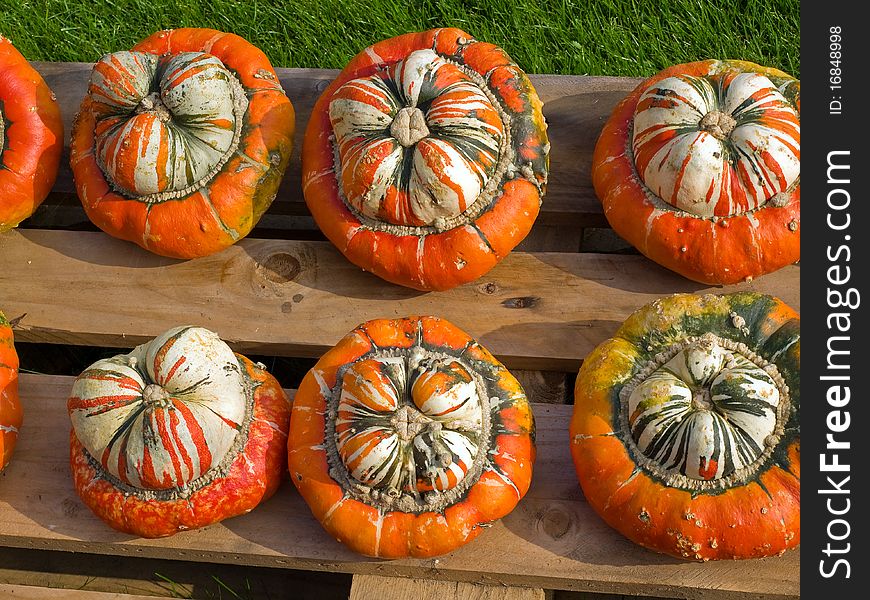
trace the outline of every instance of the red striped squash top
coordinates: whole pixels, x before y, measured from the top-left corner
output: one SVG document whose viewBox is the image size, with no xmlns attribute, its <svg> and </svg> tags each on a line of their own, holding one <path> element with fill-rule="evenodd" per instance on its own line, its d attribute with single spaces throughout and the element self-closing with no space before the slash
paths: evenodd
<svg viewBox="0 0 870 600">
<path fill-rule="evenodd" d="M 109 473 L 125 484 L 139 488 L 164 490 L 190 484 L 221 464 L 228 455 L 250 415 L 248 408 L 251 386 L 232 351 L 213 333 L 200 328 L 185 327 L 171 330 L 148 344 L 136 348 L 131 354 L 98 361 L 76 378 L 68 405 L 75 434 L 89 454 Z"/>
<path fill-rule="evenodd" d="M 95 362 L 75 380 L 67 404 L 72 426 L 70 438 L 70 461 L 75 488 L 86 505 L 99 517 L 118 530 L 145 537 L 160 537 L 199 527 L 248 512 L 275 492 L 285 471 L 290 402 L 276 380 L 260 366 L 233 352 L 216 334 L 200 327 L 176 327 L 128 353 Z"/>
</svg>

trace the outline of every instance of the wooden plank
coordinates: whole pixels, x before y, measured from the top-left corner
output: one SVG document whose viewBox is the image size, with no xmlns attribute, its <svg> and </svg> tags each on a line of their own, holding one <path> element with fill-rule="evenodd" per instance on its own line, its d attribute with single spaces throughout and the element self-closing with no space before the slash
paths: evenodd
<svg viewBox="0 0 870 600">
<path fill-rule="evenodd" d="M 543 589 L 506 586 L 485 585 L 427 579 L 403 579 L 373 575 L 354 575 L 350 593 L 349 600 L 406 600 L 410 598 L 417 600 L 545 600 L 546 595 Z"/>
<path fill-rule="evenodd" d="M 582 253 L 513 253 L 480 280 L 442 293 L 423 293 L 390 284 L 349 264 L 328 242 L 247 239 L 224 251 L 198 260 L 178 261 L 162 258 L 100 233 L 32 230 L 19 230 L 0 234 L 0 254 L 5 261 L 0 273 L 0 295 L 7 318 L 19 319 L 15 336 L 24 341 L 100 346 L 130 347 L 185 322 L 213 329 L 240 351 L 259 354 L 308 357 L 319 356 L 359 323 L 369 319 L 431 313 L 448 319 L 472 334 L 511 368 L 576 372 L 583 357 L 613 332 L 631 312 L 654 299 L 673 293 L 715 289 L 689 281 L 641 257 Z M 715 288 L 716 292 L 750 289 L 772 293 L 799 310 L 799 267 L 791 266 L 747 284 Z"/>
<path fill-rule="evenodd" d="M 594 193 L 589 176 L 592 152 L 600 130 L 616 103 L 639 83 L 640 79 L 611 77 L 532 75 L 531 79 L 545 104 L 544 108 L 552 148 L 550 180 L 539 220 L 543 224 L 607 227 L 600 204 Z M 315 69 L 277 69 L 280 80 L 295 108 L 297 125 L 294 154 L 275 202 L 269 212 L 277 214 L 308 215 L 301 194 L 301 141 L 314 104 L 322 92 L 335 77 L 338 71 Z M 33 64 L 43 76 L 56 95 L 63 115 L 67 141 L 55 192 L 75 196 L 75 191 L 68 159 L 68 141 L 73 118 L 86 92 L 92 64 L 37 62 Z M 76 200 L 67 198 L 66 203 L 75 204 Z"/>
<path fill-rule="evenodd" d="M 28 600 L 152 600 L 158 596 L 145 595 L 69 589 L 0 583 L 0 598 Z M 172 597 L 168 595 L 164 597 Z"/>
<path fill-rule="evenodd" d="M 14 459 L 0 478 L 0 545 L 125 556 L 134 556 L 457 581 L 475 583 L 713 600 L 740 599 L 782 600 L 799 597 L 799 550 L 768 559 L 700 563 L 686 562 L 652 553 L 628 541 L 608 527 L 583 500 L 571 462 L 567 440 L 567 426 L 572 408 L 564 405 L 535 404 L 538 455 L 532 487 L 518 508 L 467 546 L 437 559 L 384 561 L 357 556 L 330 538 L 311 516 L 306 504 L 287 481 L 273 498 L 251 513 L 199 530 L 157 540 L 146 540 L 114 532 L 96 518 L 81 502 L 72 487 L 67 454 L 69 423 L 64 404 L 73 378 L 22 374 L 20 383 L 26 411 L 25 422 Z"/>
</svg>

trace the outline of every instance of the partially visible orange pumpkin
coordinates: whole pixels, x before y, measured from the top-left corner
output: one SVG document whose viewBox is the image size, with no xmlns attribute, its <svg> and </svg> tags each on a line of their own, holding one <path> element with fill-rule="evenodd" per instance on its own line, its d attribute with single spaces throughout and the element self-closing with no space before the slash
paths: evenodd
<svg viewBox="0 0 870 600">
<path fill-rule="evenodd" d="M 444 554 L 474 539 L 489 523 L 510 513 L 529 488 L 535 455 L 533 414 L 521 385 L 486 349 L 449 322 L 433 317 L 410 317 L 401 319 L 368 321 L 352 331 L 320 359 L 304 378 L 294 400 L 288 448 L 288 461 L 291 478 L 313 513 L 329 533 L 358 553 L 385 558 L 428 557 Z"/>
<path fill-rule="evenodd" d="M 232 245 L 249 233 L 273 200 L 291 155 L 295 113 L 264 53 L 239 36 L 208 29 L 191 28 L 157 32 L 127 51 L 105 55 L 95 66 L 86 96 L 72 128 L 71 161 L 78 194 L 89 217 L 97 226 L 113 236 L 134 242 L 157 254 L 177 258 L 191 258 L 210 254 Z"/>
<path fill-rule="evenodd" d="M 777 270 L 800 259 L 800 82 L 781 71 L 747 62 L 711 60 L 673 66 L 644 81 L 616 107 L 601 134 L 593 155 L 592 179 L 607 218 L 614 230 L 652 260 L 695 281 L 710 284 L 732 284 Z"/>
<path fill-rule="evenodd" d="M 476 40 L 460 29 L 447 28 L 403 35 L 376 43 L 353 58 L 315 104 L 305 136 L 303 151 L 303 190 L 308 207 L 323 232 L 349 260 L 391 282 L 423 290 L 445 290 L 480 277 L 504 257 L 528 234 L 537 216 L 547 182 L 549 146 L 541 102 L 527 76 L 500 47 Z"/>
<path fill-rule="evenodd" d="M 0 472 L 4 469 L 10 461 L 17 441 L 19 430 L 22 424 L 22 409 L 18 394 L 18 373 L 19 361 L 14 345 L 12 329 L 2 312 L 0 312 Z"/>
<path fill-rule="evenodd" d="M 23 220 L 32 215 L 48 194 L 55 182 L 64 141 L 63 125 L 60 110 L 51 91 L 41 76 L 6 38 L 0 35 L 0 232 L 16 227 Z"/>
</svg>

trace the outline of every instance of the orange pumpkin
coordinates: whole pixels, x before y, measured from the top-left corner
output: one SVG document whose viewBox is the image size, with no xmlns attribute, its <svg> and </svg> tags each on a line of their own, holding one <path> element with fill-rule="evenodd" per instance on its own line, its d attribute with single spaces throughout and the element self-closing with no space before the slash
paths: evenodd
<svg viewBox="0 0 870 600">
<path fill-rule="evenodd" d="M 248 234 L 272 202 L 291 155 L 295 114 L 266 55 L 239 36 L 208 29 L 180 29 L 157 32 L 127 51 L 107 55 L 95 64 L 87 94 L 74 123 L 71 146 L 71 162 L 78 194 L 90 219 L 105 232 L 161 255 L 185 259 L 211 254 L 230 246 Z"/>
<path fill-rule="evenodd" d="M 10 461 L 17 441 L 19 430 L 22 424 L 22 410 L 18 394 L 18 371 L 19 363 L 17 354 L 15 350 L 12 330 L 4 315 L 0 311 L 0 472 L 4 469 Z"/>
<path fill-rule="evenodd" d="M 114 529 L 149 538 L 166 536 L 249 512 L 276 491 L 285 469 L 287 432 L 290 414 L 290 402 L 274 377 L 241 355 L 236 354 L 211 331 L 194 327 L 177 327 L 129 353 L 99 361 L 88 368 L 75 380 L 67 406 L 72 424 L 70 452 L 74 486 L 85 504 Z"/>
<path fill-rule="evenodd" d="M 732 284 L 768 273 L 800 259 L 800 83 L 783 72 L 746 62 L 712 60 L 673 66 L 644 81 L 618 105 L 602 131 L 593 156 L 592 181 L 612 228 L 647 257 L 693 280 L 709 284 Z"/>
<path fill-rule="evenodd" d="M 574 414 L 570 426 L 570 446 L 578 477 L 587 501 L 607 523 L 630 539 L 650 549 L 687 559 L 699 560 L 764 557 L 780 553 L 800 543 L 800 320 L 796 313 L 776 297 L 746 292 L 721 296 L 683 294 L 657 300 L 630 316 L 612 338 L 599 345 L 584 361 L 576 381 Z"/>
<path fill-rule="evenodd" d="M 9 40 L 0 35 L 0 232 L 13 228 L 32 214 L 49 193 L 56 179 L 64 139 L 61 115 L 53 94 L 41 76 L 16 49 Z"/>
<path fill-rule="evenodd" d="M 422 290 L 443 290 L 474 280 L 487 272 L 528 234 L 538 213 L 547 180 L 549 145 L 540 101 L 529 79 L 500 47 L 475 40 L 459 29 L 446 28 L 404 35 L 376 43 L 356 56 L 319 98 L 306 131 L 303 149 L 303 189 L 307 205 L 322 231 L 351 262 L 389 281 Z"/>
<path fill-rule="evenodd" d="M 508 514 L 529 488 L 535 455 L 533 415 L 521 385 L 489 352 L 449 322 L 433 317 L 410 317 L 401 319 L 369 321 L 353 330 L 322 358 L 303 380 L 295 398 L 291 420 L 288 456 L 290 475 L 312 512 L 330 534 L 358 553 L 383 558 L 429 557 L 449 552 L 476 537 L 487 524 Z"/>
</svg>

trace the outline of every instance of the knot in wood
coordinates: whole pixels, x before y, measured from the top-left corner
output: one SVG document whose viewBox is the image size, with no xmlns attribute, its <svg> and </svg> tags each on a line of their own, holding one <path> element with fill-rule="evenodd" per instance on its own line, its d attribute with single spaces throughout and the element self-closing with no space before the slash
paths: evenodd
<svg viewBox="0 0 870 600">
<path fill-rule="evenodd" d="M 408 147 L 412 146 L 429 135 L 430 133 L 427 126 L 425 116 L 419 108 L 415 107 L 406 107 L 399 110 L 390 127 L 390 134 L 404 147 Z"/>
<path fill-rule="evenodd" d="M 290 254 L 281 252 L 270 255 L 261 263 L 255 268 L 258 274 L 269 281 L 278 284 L 284 284 L 294 280 L 302 271 L 302 266 L 299 260 L 294 256 Z"/>
<path fill-rule="evenodd" d="M 731 115 L 717 110 L 709 111 L 700 121 L 699 125 L 702 130 L 709 133 L 718 139 L 723 140 L 728 137 L 736 126 L 736 121 Z"/>
<path fill-rule="evenodd" d="M 155 91 L 148 94 L 140 101 L 135 110 L 135 114 L 154 113 L 158 120 L 162 122 L 167 122 L 171 120 L 171 114 L 169 110 L 165 105 L 162 100 L 160 93 Z"/>
</svg>

